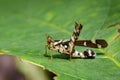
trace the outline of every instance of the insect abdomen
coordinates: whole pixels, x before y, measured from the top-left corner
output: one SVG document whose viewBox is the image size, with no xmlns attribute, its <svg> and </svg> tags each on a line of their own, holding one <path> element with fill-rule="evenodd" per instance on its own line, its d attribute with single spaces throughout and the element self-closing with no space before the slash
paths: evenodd
<svg viewBox="0 0 120 80">
<path fill-rule="evenodd" d="M 72 57 L 76 57 L 85 58 L 95 58 L 96 57 L 96 53 L 94 51 L 87 49 L 87 50 L 82 53 L 82 52 L 75 51 L 72 55 Z"/>
</svg>

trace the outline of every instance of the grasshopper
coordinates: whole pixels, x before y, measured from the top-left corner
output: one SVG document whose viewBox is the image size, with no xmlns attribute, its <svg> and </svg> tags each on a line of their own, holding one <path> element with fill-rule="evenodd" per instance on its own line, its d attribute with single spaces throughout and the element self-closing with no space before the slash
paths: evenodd
<svg viewBox="0 0 120 80">
<path fill-rule="evenodd" d="M 47 55 L 47 48 L 51 51 L 57 51 L 58 52 L 62 54 L 67 54 L 71 57 L 70 58 L 71 61 L 72 57 L 89 58 L 95 58 L 96 56 L 96 54 L 93 50 L 89 49 L 88 49 L 83 52 L 78 52 L 75 48 L 75 46 L 82 46 L 94 48 L 106 48 L 108 46 L 107 42 L 103 39 L 96 39 L 95 41 L 89 40 L 78 40 L 78 38 L 83 27 L 83 25 L 81 24 L 75 23 L 75 28 L 71 37 L 69 40 L 54 40 L 51 36 L 47 36 L 47 39 L 46 52 Z M 51 52 L 50 57 L 51 55 L 51 60 L 52 58 L 52 52 Z"/>
</svg>

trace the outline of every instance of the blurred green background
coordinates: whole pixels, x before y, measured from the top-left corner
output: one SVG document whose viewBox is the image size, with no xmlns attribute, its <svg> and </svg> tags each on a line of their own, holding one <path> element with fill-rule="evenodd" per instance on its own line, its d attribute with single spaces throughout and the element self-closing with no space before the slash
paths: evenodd
<svg viewBox="0 0 120 80">
<path fill-rule="evenodd" d="M 86 0 L 0 0 L 0 50 L 8 51 L 8 54 L 16 55 L 24 59 L 29 60 L 38 64 L 40 64 L 44 66 L 59 75 L 56 79 L 57 80 L 116 80 L 120 78 L 120 41 L 118 29 L 120 29 L 120 0 Z M 97 54 L 97 58 L 95 59 L 73 59 L 73 62 L 71 62 L 62 55 L 57 52 L 53 52 L 54 54 L 52 62 L 51 60 L 50 62 L 49 57 L 45 57 L 44 54 L 45 49 L 44 47 L 46 43 L 46 34 L 50 35 L 55 39 L 69 39 L 73 31 L 75 22 L 77 22 L 83 24 L 83 29 L 79 38 L 80 39 L 92 39 L 92 40 L 100 38 L 100 39 L 104 39 L 108 42 L 109 46 L 105 49 L 93 49 Z M 77 47 L 78 51 L 82 52 L 83 51 L 87 49 L 86 47 Z"/>
</svg>

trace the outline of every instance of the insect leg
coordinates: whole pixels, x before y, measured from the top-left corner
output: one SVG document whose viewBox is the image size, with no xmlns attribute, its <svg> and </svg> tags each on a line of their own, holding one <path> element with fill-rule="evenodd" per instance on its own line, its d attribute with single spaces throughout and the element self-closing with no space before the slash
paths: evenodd
<svg viewBox="0 0 120 80">
<path fill-rule="evenodd" d="M 47 55 L 47 47 L 49 46 L 45 45 L 45 55 Z"/>
<path fill-rule="evenodd" d="M 70 53 L 70 62 L 72 59 L 72 53 Z"/>
<path fill-rule="evenodd" d="M 96 53 L 93 51 L 89 49 L 88 49 L 83 52 L 78 52 L 76 49 L 72 56 L 73 57 L 86 58 L 95 58 L 96 57 Z"/>
<path fill-rule="evenodd" d="M 74 43 L 78 38 L 79 35 L 82 28 L 82 24 L 79 25 L 78 23 L 75 23 L 75 28 L 73 33 L 70 39 L 69 45 L 69 49 L 70 61 L 72 58 L 72 56 L 75 50 L 74 49 L 74 45 L 75 47 Z"/>
<path fill-rule="evenodd" d="M 53 57 L 52 54 L 52 50 L 50 50 L 50 59 L 51 61 Z"/>
</svg>

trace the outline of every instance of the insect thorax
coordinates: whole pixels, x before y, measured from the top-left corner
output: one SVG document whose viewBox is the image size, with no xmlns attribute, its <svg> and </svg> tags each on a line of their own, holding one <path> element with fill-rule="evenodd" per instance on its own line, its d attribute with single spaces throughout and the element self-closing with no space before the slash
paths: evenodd
<svg viewBox="0 0 120 80">
<path fill-rule="evenodd" d="M 69 40 L 55 40 L 55 41 L 49 44 L 49 49 L 52 50 L 58 51 L 60 53 L 67 54 L 71 53 L 70 52 L 71 45 Z"/>
</svg>

